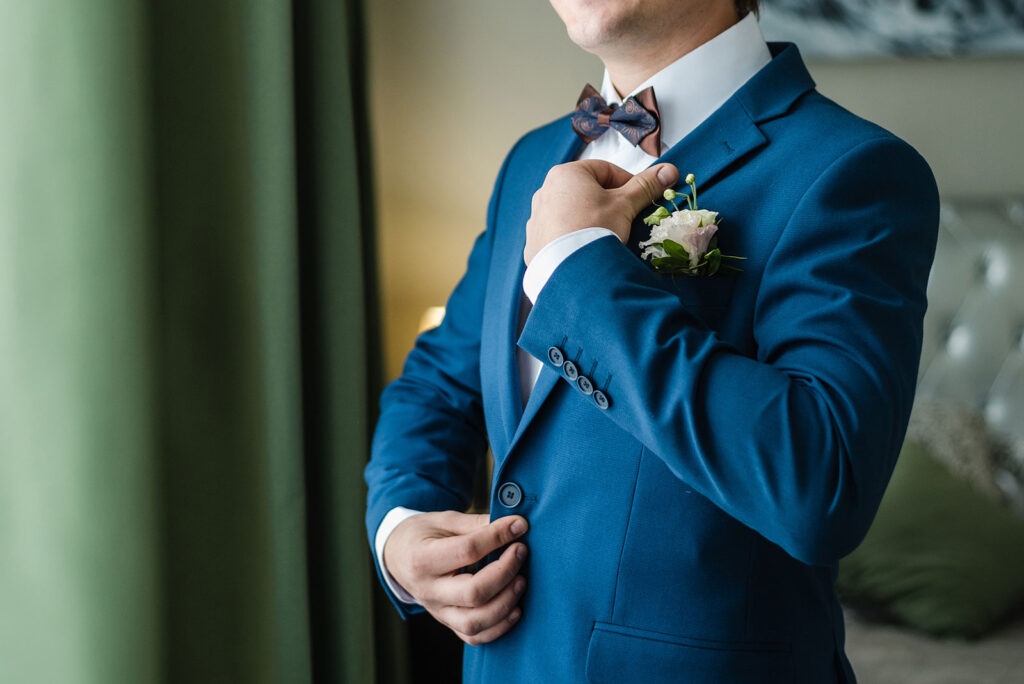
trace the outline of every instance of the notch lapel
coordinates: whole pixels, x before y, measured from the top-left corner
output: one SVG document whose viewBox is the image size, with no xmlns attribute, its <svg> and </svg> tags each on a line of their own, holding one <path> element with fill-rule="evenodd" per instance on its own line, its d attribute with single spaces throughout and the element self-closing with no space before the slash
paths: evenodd
<svg viewBox="0 0 1024 684">
<path fill-rule="evenodd" d="M 560 380 L 561 375 L 545 363 L 542 368 L 522 414 L 516 430 L 511 440 L 506 453 L 510 453 L 512 449 L 519 440 L 526 428 L 537 414 L 540 408 Z"/>
<path fill-rule="evenodd" d="M 500 321 L 497 367 L 500 371 L 498 382 L 497 402 L 500 407 L 505 445 L 491 444 L 496 461 L 500 460 L 507 452 L 522 418 L 524 411 L 519 375 L 520 371 L 516 356 L 521 301 L 523 296 L 522 283 L 526 267 L 522 257 L 526 239 L 525 222 L 529 217 L 533 193 L 540 188 L 549 169 L 553 166 L 573 160 L 577 154 L 582 142 L 572 129 L 567 116 L 563 128 L 551 139 L 538 142 L 541 151 L 529 167 L 535 172 L 527 178 L 514 180 L 519 187 L 508 189 L 512 206 L 508 210 L 522 223 L 505 232 L 506 238 L 495 245 L 496 254 L 507 254 L 505 270 L 497 291 L 505 314 L 500 317 Z M 531 402 L 541 385 L 539 381 L 531 394 Z"/>
<path fill-rule="evenodd" d="M 815 87 L 814 82 L 803 63 L 796 46 L 789 43 L 769 43 L 773 59 L 698 127 L 665 153 L 654 163 L 671 162 L 677 166 L 681 174 L 694 173 L 699 187 L 705 190 L 723 177 L 723 173 L 738 163 L 745 163 L 751 154 L 769 143 L 758 124 L 785 114 L 797 99 Z"/>
</svg>

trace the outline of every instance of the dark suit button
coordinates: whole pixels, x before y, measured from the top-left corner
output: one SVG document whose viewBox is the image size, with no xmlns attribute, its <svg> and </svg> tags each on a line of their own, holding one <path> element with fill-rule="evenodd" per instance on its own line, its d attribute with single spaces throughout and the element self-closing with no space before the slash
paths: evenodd
<svg viewBox="0 0 1024 684">
<path fill-rule="evenodd" d="M 500 502 L 507 508 L 514 508 L 518 506 L 522 499 L 522 492 L 520 487 L 513 482 L 506 482 L 499 487 L 498 496 Z"/>
<path fill-rule="evenodd" d="M 595 402 L 598 407 L 603 410 L 607 410 L 610 405 L 610 399 L 603 391 L 599 390 L 594 390 L 592 395 Z"/>
<path fill-rule="evenodd" d="M 579 375 L 578 369 L 575 363 L 567 360 L 564 363 L 562 367 L 566 378 L 571 381 L 575 381 Z"/>
<path fill-rule="evenodd" d="M 585 394 L 589 395 L 594 392 L 594 388 L 592 383 L 590 379 L 585 376 L 580 375 L 577 380 L 577 384 L 580 390 Z"/>
<path fill-rule="evenodd" d="M 560 368 L 564 362 L 564 355 L 561 349 L 556 346 L 553 346 L 548 349 L 548 357 L 552 364 Z"/>
</svg>

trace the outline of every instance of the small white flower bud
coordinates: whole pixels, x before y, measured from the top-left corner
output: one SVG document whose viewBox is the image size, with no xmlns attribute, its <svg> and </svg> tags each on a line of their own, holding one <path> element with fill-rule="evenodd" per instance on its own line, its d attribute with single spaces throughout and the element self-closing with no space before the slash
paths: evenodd
<svg viewBox="0 0 1024 684">
<path fill-rule="evenodd" d="M 664 191 L 663 195 L 665 199 L 670 201 L 674 199 L 677 194 L 674 189 L 669 188 Z"/>
<path fill-rule="evenodd" d="M 695 178 L 694 174 L 690 173 L 685 178 L 685 183 L 689 185 L 690 185 L 695 183 Z"/>
</svg>

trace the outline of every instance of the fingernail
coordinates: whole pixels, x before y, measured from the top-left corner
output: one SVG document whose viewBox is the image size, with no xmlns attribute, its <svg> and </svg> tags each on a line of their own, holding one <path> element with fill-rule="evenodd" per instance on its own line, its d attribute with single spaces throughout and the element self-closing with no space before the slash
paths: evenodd
<svg viewBox="0 0 1024 684">
<path fill-rule="evenodd" d="M 520 611 L 515 611 L 509 615 L 508 620 L 512 624 L 516 623 L 519 619 L 521 615 Z"/>
<path fill-rule="evenodd" d="M 515 553 L 516 557 L 520 562 L 526 559 L 527 553 L 527 547 L 524 545 L 519 545 L 516 549 Z"/>
<path fill-rule="evenodd" d="M 677 176 L 677 170 L 671 165 L 668 164 L 664 165 L 658 170 L 657 175 L 658 180 L 665 186 L 670 186 L 675 183 Z"/>
<path fill-rule="evenodd" d="M 518 578 L 515 583 L 513 589 L 515 595 L 519 595 L 522 593 L 525 586 L 525 580 L 522 578 Z"/>
<path fill-rule="evenodd" d="M 522 534 L 526 531 L 526 524 L 520 519 L 518 519 L 511 524 L 510 529 L 511 533 L 516 536 L 520 536 Z"/>
</svg>

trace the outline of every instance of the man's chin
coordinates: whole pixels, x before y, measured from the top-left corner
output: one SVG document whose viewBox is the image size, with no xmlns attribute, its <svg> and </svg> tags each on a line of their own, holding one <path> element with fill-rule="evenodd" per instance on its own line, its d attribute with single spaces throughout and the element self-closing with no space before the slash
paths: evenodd
<svg viewBox="0 0 1024 684">
<path fill-rule="evenodd" d="M 569 39 L 581 49 L 599 56 L 603 54 L 615 51 L 615 47 L 622 42 L 623 32 L 620 28 L 592 21 L 584 26 L 566 26 Z"/>
<path fill-rule="evenodd" d="M 642 27 L 654 22 L 642 12 L 636 11 L 627 6 L 614 4 L 586 13 L 572 13 L 562 17 L 569 39 L 582 49 L 596 54 L 620 52 L 623 45 L 634 43 L 637 37 L 648 34 Z"/>
</svg>

